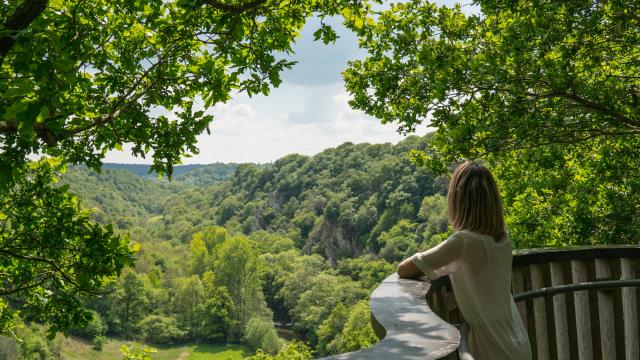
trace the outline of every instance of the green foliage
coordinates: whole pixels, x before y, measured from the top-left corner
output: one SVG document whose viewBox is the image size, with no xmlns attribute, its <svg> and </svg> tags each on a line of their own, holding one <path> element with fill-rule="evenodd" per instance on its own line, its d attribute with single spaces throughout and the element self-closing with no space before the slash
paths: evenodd
<svg viewBox="0 0 640 360">
<path fill-rule="evenodd" d="M 341 304 L 335 307 L 328 318 L 323 322 L 318 331 L 318 335 L 319 341 L 317 349 L 321 355 L 335 354 L 354 351 L 371 346 L 378 341 L 370 322 L 370 308 L 368 300 L 362 300 L 350 307 L 346 307 Z"/>
<path fill-rule="evenodd" d="M 372 290 L 379 285 L 382 280 L 396 271 L 396 266 L 382 259 L 369 258 L 365 257 L 359 257 L 361 258 L 348 259 L 344 259 L 338 262 L 336 269 L 336 273 L 340 275 L 349 276 L 355 281 L 359 281 L 363 288 Z"/>
<path fill-rule="evenodd" d="M 137 327 L 138 322 L 144 317 L 147 310 L 148 301 L 146 288 L 144 278 L 128 267 L 118 280 L 114 291 L 110 294 L 112 310 L 109 312 L 112 316 L 114 330 L 119 330 L 122 337 L 126 339 L 131 339 L 133 335 L 137 334 L 139 329 Z"/>
<path fill-rule="evenodd" d="M 432 196 L 424 198 L 421 204 L 418 217 L 422 222 L 418 229 L 418 236 L 421 237 L 421 242 L 425 243 L 429 248 L 445 240 L 441 235 L 447 232 L 448 228 L 447 197 L 440 194 L 436 194 Z"/>
<path fill-rule="evenodd" d="M 120 349 L 124 360 L 151 360 L 153 352 L 154 353 L 158 351 L 154 349 L 147 347 L 139 348 L 133 345 L 122 345 Z"/>
<path fill-rule="evenodd" d="M 215 184 L 221 182 L 230 178 L 237 168 L 237 164 L 229 163 L 215 163 L 213 164 L 205 165 L 195 169 L 179 173 L 178 170 L 184 167 L 190 166 L 186 165 L 174 167 L 175 181 L 188 186 L 199 187 L 203 187 Z M 199 166 L 197 165 L 190 165 L 193 166 Z"/>
<path fill-rule="evenodd" d="M 492 1 L 478 1 L 483 16 L 466 16 L 457 5 L 451 8 L 437 6 L 427 1 L 415 0 L 380 11 L 376 20 L 360 29 L 352 25 L 368 54 L 367 59 L 352 62 L 345 74 L 348 89 L 355 97 L 351 104 L 377 116 L 385 122 L 398 122 L 402 129 L 411 129 L 428 114 L 433 116 L 432 126 L 438 127 L 433 144 L 438 153 L 446 157 L 476 157 L 480 154 L 543 146 L 550 143 L 572 144 L 598 138 L 638 133 L 633 124 L 639 110 L 635 96 L 638 67 L 627 47 L 634 46 L 638 21 L 631 15 L 640 11 L 639 4 L 583 2 L 548 2 L 536 5 L 523 1 L 504 6 Z M 616 60 L 613 64 L 602 59 Z"/>
<path fill-rule="evenodd" d="M 235 236 L 228 239 L 216 247 L 214 266 L 215 280 L 216 286 L 224 287 L 227 291 L 234 304 L 234 313 L 232 317 L 234 326 L 231 330 L 231 338 L 238 338 L 250 319 L 256 315 L 268 313 L 261 289 L 261 280 L 258 275 L 262 266 L 259 256 L 252 247 L 250 240 L 243 236 Z"/>
<path fill-rule="evenodd" d="M 59 159 L 64 164 L 83 164 L 97 171 L 106 153 L 129 143 L 131 154 L 142 157 L 152 153 L 153 162 L 148 171 L 172 176 L 174 166 L 184 157 L 197 153 L 197 136 L 209 129 L 213 116 L 204 109 L 228 101 L 233 93 L 266 94 L 282 82 L 280 74 L 295 64 L 289 58 L 291 47 L 308 18 L 338 15 L 346 8 L 357 15 L 367 8 L 366 2 L 346 0 L 303 0 L 284 6 L 269 0 L 240 3 L 209 1 L 131 1 L 127 0 L 71 1 L 26 0 L 5 2 L 0 13 L 0 132 L 0 248 L 2 252 L 1 273 L 19 275 L 2 282 L 11 286 L 0 290 L 0 296 L 12 295 L 20 300 L 18 306 L 24 313 L 49 322 L 51 334 L 86 322 L 88 317 L 81 307 L 80 297 L 93 293 L 132 260 L 126 238 L 115 237 L 110 227 L 95 226 L 64 187 L 54 188 L 45 161 L 32 163 L 33 154 Z M 140 215 L 152 210 L 141 204 L 128 210 L 135 216 L 117 219 L 121 229 L 140 224 Z M 174 236 L 184 242 L 188 241 L 196 225 L 184 218 L 175 222 Z M 11 315 L 4 298 L 0 300 L 0 331 L 6 334 Z M 321 40 L 329 42 L 335 39 L 330 28 L 323 25 Z M 107 223 L 111 214 L 96 212 L 96 219 Z M 110 200 L 95 198 L 96 203 Z"/>
<path fill-rule="evenodd" d="M 637 160 L 633 154 L 640 142 L 637 138 L 617 144 L 604 140 L 595 142 L 589 150 L 574 149 L 570 150 L 565 146 L 531 151 L 527 156 L 540 165 L 525 167 L 515 163 L 522 161 L 520 155 L 515 159 L 502 161 L 496 168 L 499 173 L 505 201 L 511 208 L 507 215 L 507 221 L 516 242 L 521 248 L 545 245 L 562 246 L 573 245 L 612 244 L 636 243 L 640 232 L 640 213 L 636 205 L 639 201 L 640 179 L 635 173 Z M 522 183 L 521 178 L 529 179 L 527 184 Z"/>
<path fill-rule="evenodd" d="M 54 359 L 58 358 L 61 352 L 61 339 L 48 339 L 47 334 L 46 327 L 33 323 L 27 325 L 18 320 L 14 320 L 15 326 L 13 336 L 0 336 L 0 358 L 9 360 Z"/>
<path fill-rule="evenodd" d="M 216 341 L 225 340 L 233 325 L 233 316 L 236 312 L 234 304 L 225 287 L 217 287 L 210 292 L 204 306 L 204 323 L 202 329 L 203 338 L 210 341 Z"/>
<path fill-rule="evenodd" d="M 172 306 L 175 314 L 182 327 L 189 329 L 191 338 L 199 338 L 201 335 L 202 328 L 206 315 L 204 311 L 205 291 L 204 287 L 200 279 L 196 274 L 187 278 L 179 278 L 175 279 L 174 292 L 172 298 Z"/>
<path fill-rule="evenodd" d="M 342 345 L 341 344 L 342 338 L 338 335 L 340 335 L 349 316 L 349 309 L 342 304 L 337 304 L 328 317 L 321 324 L 317 332 L 318 340 L 317 351 L 322 356 L 329 354 L 337 354 Z"/>
<path fill-rule="evenodd" d="M 50 324 L 50 335 L 73 326 L 82 326 L 90 320 L 90 313 L 83 309 L 79 296 L 94 294 L 126 265 L 132 264 L 134 251 L 130 248 L 127 237 L 117 236 L 109 225 L 103 227 L 89 221 L 89 212 L 81 209 L 77 198 L 68 192 L 68 186 L 55 187 L 51 185 L 65 168 L 58 162 L 50 159 L 31 163 L 9 189 L 0 196 L 0 270 L 5 278 L 0 287 L 0 295 L 12 297 L 12 309 L 19 309 L 23 315 L 41 319 Z M 10 324 L 12 310 L 5 305 L 5 298 L 0 297 L 0 329 L 5 330 Z"/>
<path fill-rule="evenodd" d="M 368 300 L 364 300 L 359 302 L 350 310 L 348 318 L 345 323 L 341 333 L 341 340 L 338 347 L 339 352 L 348 352 L 371 346 L 378 341 L 378 339 L 373 330 L 370 319 L 371 312 Z"/>
<path fill-rule="evenodd" d="M 70 333 L 88 340 L 90 340 L 105 334 L 107 330 L 107 326 L 102 318 L 98 312 L 94 311 L 89 311 L 91 315 L 91 320 L 84 326 L 80 328 L 75 327 L 70 329 Z"/>
<path fill-rule="evenodd" d="M 275 254 L 289 250 L 291 250 L 295 248 L 293 240 L 287 237 L 277 234 L 269 233 L 265 231 L 261 230 L 252 233 L 249 237 L 257 246 L 258 251 L 261 253 L 271 253 Z"/>
<path fill-rule="evenodd" d="M 271 321 L 258 317 L 254 317 L 249 320 L 244 331 L 244 338 L 247 344 L 254 350 L 260 349 L 266 353 L 275 354 L 281 348 L 282 344 Z"/>
<path fill-rule="evenodd" d="M 105 169 L 99 174 L 83 166 L 72 166 L 62 177 L 60 183 L 73 185 L 73 192 L 82 200 L 82 204 L 85 208 L 93 210 L 92 218 L 98 222 L 106 224 L 111 223 L 124 230 L 130 230 L 136 226 L 144 226 L 147 217 L 159 214 L 164 210 L 164 204 L 158 201 L 159 197 L 166 197 L 181 189 L 180 185 L 175 184 L 171 186 L 163 182 L 153 181 L 133 174 L 123 169 Z"/>
<path fill-rule="evenodd" d="M 417 251 L 416 231 L 417 225 L 406 220 L 400 220 L 397 224 L 387 231 L 381 233 L 378 241 L 381 247 L 380 254 L 384 259 L 391 262 L 401 260 L 411 255 Z"/>
<path fill-rule="evenodd" d="M 97 351 L 102 351 L 103 348 L 106 341 L 106 340 L 105 336 L 101 335 L 96 335 L 93 339 L 93 344 L 92 348 Z"/>
<path fill-rule="evenodd" d="M 347 278 L 333 276 L 326 274 L 320 274 L 312 279 L 308 289 L 302 292 L 295 305 L 290 312 L 294 321 L 294 328 L 306 334 L 312 344 L 316 344 L 318 339 L 317 332 L 321 324 L 330 314 L 333 308 L 338 304 L 349 306 L 368 296 L 368 292 L 364 290 L 356 283 Z"/>
<path fill-rule="evenodd" d="M 387 276 L 395 270 L 395 266 L 379 256 L 388 252 L 394 260 L 412 248 L 425 247 L 427 233 L 436 233 L 444 212 L 443 180 L 432 176 L 428 170 L 414 168 L 405 155 L 413 147 L 424 147 L 429 138 L 412 137 L 397 145 L 343 145 L 312 157 L 288 156 L 270 166 L 240 165 L 232 179 L 202 188 L 187 189 L 150 179 L 142 179 L 142 183 L 154 184 L 141 192 L 162 203 L 158 213 L 141 212 L 137 222 L 141 224 L 130 229 L 132 238 L 141 242 L 135 269 L 142 301 L 133 320 L 136 325 L 128 337 L 138 337 L 157 344 L 165 344 L 178 341 L 252 341 L 253 346 L 274 349 L 277 341 L 272 322 L 291 327 L 301 336 L 306 337 L 318 353 L 329 354 L 343 351 L 346 334 L 343 330 L 353 307 L 362 300 Z M 124 308 L 120 299 L 123 284 L 121 279 L 113 293 L 98 301 L 87 301 L 88 306 L 100 313 L 109 324 L 111 333 L 122 336 Z M 88 171 L 69 181 L 71 186 L 81 183 L 89 189 L 105 175 L 107 183 L 118 184 L 118 172 L 92 176 Z M 220 206 L 233 203 L 232 215 L 225 221 L 226 229 L 218 225 Z M 105 191 L 137 191 L 134 186 L 96 188 L 96 196 Z M 135 203 L 147 197 L 119 195 Z M 349 343 L 353 347 L 368 345 L 356 338 Z M 253 318 L 263 319 L 262 323 L 247 325 Z M 128 174 L 123 174 L 123 184 L 131 183 Z M 352 259 L 348 258 L 360 252 L 367 255 Z M 233 202 L 222 203 L 229 197 Z"/>
<path fill-rule="evenodd" d="M 185 337 L 185 332 L 180 329 L 175 318 L 159 315 L 149 315 L 138 323 L 141 338 L 148 342 L 156 344 L 172 344 L 180 341 Z"/>
<path fill-rule="evenodd" d="M 191 255 L 190 259 L 191 271 L 194 274 L 201 276 L 203 275 L 205 271 L 209 268 L 211 259 L 209 252 L 205 243 L 201 236 L 196 236 L 201 233 L 196 233 L 192 238 L 190 245 Z"/>
<path fill-rule="evenodd" d="M 164 217 L 169 227 L 182 226 L 178 220 L 195 208 L 201 213 L 188 217 L 195 227 L 210 225 L 203 219 L 213 219 L 217 224 L 250 234 L 261 231 L 284 233 L 294 241 L 294 245 L 308 249 L 332 260 L 356 256 L 364 252 L 379 251 L 377 237 L 404 217 L 414 221 L 423 198 L 441 190 L 441 186 L 435 183 L 436 179 L 430 171 L 415 167 L 406 156 L 410 148 L 425 149 L 428 138 L 410 137 L 397 145 L 344 144 L 334 149 L 329 149 L 313 157 L 287 156 L 277 161 L 271 166 L 244 164 L 239 166 L 229 182 L 220 183 L 204 190 L 187 191 L 171 200 Z M 276 251 L 271 248 L 260 251 Z"/>
<path fill-rule="evenodd" d="M 284 345 L 280 351 L 277 354 L 272 356 L 267 354 L 260 350 L 253 356 L 246 358 L 246 360 L 310 360 L 314 359 L 311 349 L 302 342 L 296 341 L 291 341 Z"/>
<path fill-rule="evenodd" d="M 353 95 L 352 106 L 378 118 L 384 123 L 396 123 L 401 131 L 409 131 L 426 119 L 437 129 L 426 149 L 416 149 L 411 155 L 415 162 L 444 173 L 451 163 L 462 159 L 487 158 L 504 194 L 508 228 L 517 246 L 524 247 L 637 242 L 640 231 L 640 212 L 637 207 L 639 168 L 638 145 L 640 106 L 638 95 L 640 69 L 633 49 L 637 49 L 640 5 L 636 2 L 550 1 L 541 3 L 477 1 L 483 16 L 466 16 L 458 5 L 450 8 L 422 0 L 412 0 L 369 14 L 363 25 L 354 19 L 348 26 L 358 34 L 360 44 L 368 53 L 365 59 L 351 62 L 344 74 L 347 89 Z M 431 244 L 439 239 L 424 239 Z"/>
<path fill-rule="evenodd" d="M 193 106 L 196 98 L 203 98 L 206 108 L 228 100 L 232 91 L 238 90 L 250 94 L 268 94 L 271 87 L 281 84 L 280 72 L 292 67 L 294 62 L 276 54 L 291 54 L 291 45 L 310 15 L 335 15 L 347 7 L 358 13 L 363 7 L 363 3 L 347 1 L 301 1 L 286 7 L 280 7 L 266 0 L 244 4 L 220 4 L 213 2 L 164 1 L 134 2 L 120 0 L 95 3 L 72 1 L 37 7 L 26 17 L 19 6 L 12 5 L 3 11 L 3 21 L 21 22 L 20 37 L 3 33 L 1 92 L 2 98 L 0 133 L 5 150 L 0 158 L 4 174 L 10 175 L 25 164 L 28 154 L 37 153 L 63 157 L 67 160 L 97 167 L 107 150 L 121 149 L 123 143 L 132 143 L 131 153 L 141 156 L 153 152 L 153 172 L 172 174 L 172 164 L 179 163 L 181 156 L 196 153 L 196 136 L 207 130 L 213 116 Z"/>
</svg>

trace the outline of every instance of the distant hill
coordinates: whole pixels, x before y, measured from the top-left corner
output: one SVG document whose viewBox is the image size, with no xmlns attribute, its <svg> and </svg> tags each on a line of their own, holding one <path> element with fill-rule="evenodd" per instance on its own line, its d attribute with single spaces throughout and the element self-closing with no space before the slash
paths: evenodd
<svg viewBox="0 0 640 360">
<path fill-rule="evenodd" d="M 149 173 L 150 165 L 142 164 L 131 164 L 109 163 L 104 163 L 102 168 L 105 170 L 126 170 L 134 174 L 142 177 L 155 178 L 157 176 L 155 172 Z M 201 164 L 182 165 L 178 165 L 174 166 L 173 171 L 173 176 L 177 177 L 177 176 L 199 169 L 207 167 L 214 167 L 218 165 L 218 163 L 209 165 Z M 222 165 L 227 165 L 225 164 L 219 164 Z"/>
<path fill-rule="evenodd" d="M 165 209 L 165 202 L 168 197 L 191 188 L 209 186 L 229 179 L 237 169 L 237 164 L 230 164 L 218 163 L 210 164 L 180 165 L 175 167 L 173 180 L 159 179 L 155 173 L 148 174 L 149 165 L 139 164 L 126 164 L 104 163 L 100 174 L 83 166 L 71 166 L 68 171 L 63 177 L 62 184 L 69 184 L 71 191 L 77 194 L 86 208 L 95 209 L 93 216 L 95 220 L 105 223 L 112 223 L 122 229 L 146 224 L 146 220 L 151 216 L 162 214 Z"/>
<path fill-rule="evenodd" d="M 210 185 L 229 179 L 237 169 L 238 164 L 232 163 L 213 163 L 215 164 L 203 165 L 186 165 L 176 166 L 174 169 L 174 181 L 183 183 L 186 185 L 201 187 Z"/>
<path fill-rule="evenodd" d="M 213 163 L 211 164 L 200 164 L 178 165 L 174 166 L 173 171 L 173 182 L 179 182 L 196 187 L 211 185 L 229 179 L 238 167 L 238 164 L 232 163 Z M 157 180 L 157 174 L 154 172 L 149 173 L 150 165 L 142 164 L 131 164 L 109 163 L 103 163 L 102 171 L 111 170 L 125 170 L 135 175 L 149 179 Z"/>
<path fill-rule="evenodd" d="M 123 168 L 104 168 L 100 174 L 83 166 L 73 166 L 62 176 L 61 184 L 69 184 L 71 191 L 78 195 L 85 208 L 95 209 L 93 216 L 97 221 L 105 223 L 112 223 L 122 229 L 144 224 L 147 218 L 152 215 L 161 214 L 164 210 L 164 199 L 170 195 L 184 189 L 183 188 L 167 181 L 156 181 L 143 176 L 139 176 L 134 173 Z M 138 165 L 139 169 L 143 165 Z"/>
</svg>

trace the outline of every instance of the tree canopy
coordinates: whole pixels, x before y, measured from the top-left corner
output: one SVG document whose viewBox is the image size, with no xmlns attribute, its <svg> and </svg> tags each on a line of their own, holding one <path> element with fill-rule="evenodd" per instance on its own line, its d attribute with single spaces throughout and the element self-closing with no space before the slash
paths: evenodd
<svg viewBox="0 0 640 360">
<path fill-rule="evenodd" d="M 358 33 L 360 44 L 368 53 L 365 59 L 351 62 L 344 75 L 348 90 L 353 95 L 352 106 L 379 118 L 383 123 L 396 123 L 401 131 L 410 131 L 425 120 L 437 129 L 426 151 L 413 151 L 413 159 L 443 173 L 451 163 L 466 158 L 486 158 L 493 166 L 505 196 L 508 223 L 514 239 L 522 246 L 629 242 L 640 235 L 640 212 L 636 206 L 640 187 L 637 170 L 640 160 L 637 150 L 640 132 L 640 101 L 638 97 L 640 65 L 637 60 L 640 53 L 640 6 L 637 2 L 561 1 L 475 1 L 482 14 L 466 15 L 459 6 L 441 7 L 424 0 L 414 0 L 395 4 L 368 16 L 364 27 L 351 21 L 351 28 Z"/>
<path fill-rule="evenodd" d="M 540 147 L 550 144 L 574 144 L 605 137 L 626 137 L 640 133 L 640 102 L 638 95 L 640 65 L 636 60 L 639 55 L 640 5 L 634 2 L 552 1 L 516 1 L 510 2 L 476 1 L 481 7 L 482 15 L 468 16 L 459 7 L 439 7 L 424 0 L 415 0 L 404 3 L 392 4 L 390 9 L 379 12 L 376 20 L 370 19 L 372 24 L 360 28 L 353 26 L 360 38 L 360 45 L 369 52 L 365 60 L 351 62 L 345 74 L 348 89 L 355 96 L 350 104 L 388 122 L 395 122 L 406 132 L 428 118 L 437 129 L 430 156 L 441 156 L 448 160 Z"/>
<path fill-rule="evenodd" d="M 316 1 L 300 0 L 284 2 L 278 0 L 226 1 L 211 0 L 141 1 L 24 0 L 7 2 L 0 11 L 3 32 L 0 38 L 0 94 L 0 136 L 3 146 L 0 162 L 5 183 L 9 175 L 17 175 L 29 154 L 38 153 L 61 157 L 68 161 L 98 167 L 106 151 L 131 143 L 133 154 L 144 157 L 149 152 L 153 153 L 153 170 L 171 175 L 172 166 L 185 154 L 196 153 L 196 136 L 207 129 L 213 117 L 194 104 L 200 98 L 206 108 L 227 100 L 236 92 L 268 94 L 270 87 L 280 85 L 280 72 L 294 65 L 286 56 L 308 17 L 339 14 L 344 8 L 362 9 L 359 1 Z M 324 25 L 318 35 L 325 38 L 334 32 Z"/>
</svg>

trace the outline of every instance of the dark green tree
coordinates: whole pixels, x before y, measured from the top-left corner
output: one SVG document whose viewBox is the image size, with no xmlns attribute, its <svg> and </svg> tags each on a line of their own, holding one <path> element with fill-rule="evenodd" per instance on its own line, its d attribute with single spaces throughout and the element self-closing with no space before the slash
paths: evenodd
<svg viewBox="0 0 640 360">
<path fill-rule="evenodd" d="M 115 289 L 110 295 L 113 308 L 109 312 L 115 316 L 121 335 L 126 339 L 130 339 L 138 332 L 137 325 L 140 320 L 146 315 L 148 302 L 145 284 L 143 277 L 128 267 L 122 274 L 117 283 Z"/>
<path fill-rule="evenodd" d="M 466 15 L 459 6 L 441 8 L 426 0 L 414 0 L 397 4 L 363 18 L 354 15 L 349 26 L 358 33 L 360 44 L 368 53 L 365 59 L 352 62 L 344 74 L 348 91 L 353 95 L 352 106 L 378 118 L 384 123 L 395 123 L 403 133 L 428 120 L 437 129 L 426 150 L 413 152 L 414 159 L 443 173 L 452 162 L 467 158 L 487 158 L 492 165 L 505 195 L 508 226 L 514 230 L 514 238 L 522 246 L 628 242 L 640 236 L 640 212 L 636 206 L 640 185 L 638 181 L 640 118 L 638 46 L 640 23 L 638 2 L 562 1 L 518 1 L 502 2 L 478 0 L 482 15 Z"/>
</svg>

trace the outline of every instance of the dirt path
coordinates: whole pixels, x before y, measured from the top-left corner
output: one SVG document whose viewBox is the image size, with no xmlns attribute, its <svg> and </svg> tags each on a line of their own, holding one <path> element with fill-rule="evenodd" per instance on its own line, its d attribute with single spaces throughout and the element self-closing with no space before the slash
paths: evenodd
<svg viewBox="0 0 640 360">
<path fill-rule="evenodd" d="M 187 351 L 183 351 L 176 360 L 187 360 L 189 356 L 189 353 Z"/>
</svg>

